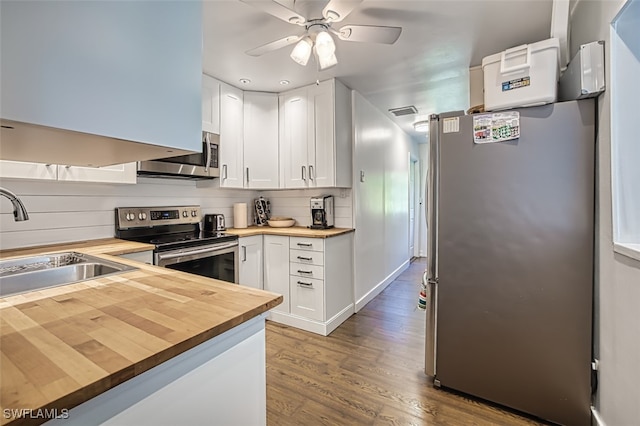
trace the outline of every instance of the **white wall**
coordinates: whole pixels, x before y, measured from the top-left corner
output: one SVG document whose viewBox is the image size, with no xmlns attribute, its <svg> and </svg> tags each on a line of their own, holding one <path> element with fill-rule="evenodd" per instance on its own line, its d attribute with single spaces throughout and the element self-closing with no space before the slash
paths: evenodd
<svg viewBox="0 0 640 426">
<path fill-rule="evenodd" d="M 360 309 L 387 286 L 409 264 L 409 214 L 408 210 L 409 160 L 409 152 L 419 157 L 419 151 L 416 143 L 384 114 L 374 107 L 360 94 L 353 92 L 354 124 L 354 180 L 353 187 L 355 227 L 355 289 L 356 311 Z M 364 182 L 361 182 L 361 172 L 364 172 Z"/>
<path fill-rule="evenodd" d="M 579 45 L 596 40 L 605 40 L 607 91 L 598 98 L 598 115 L 599 119 L 597 151 L 597 204 L 596 208 L 597 226 L 596 290 L 595 345 L 596 357 L 600 359 L 599 384 L 596 407 L 602 420 L 609 426 L 638 424 L 640 417 L 640 344 L 640 317 L 637 312 L 640 306 L 640 263 L 613 251 L 611 163 L 611 97 L 610 24 L 623 4 L 624 0 L 606 1 L 578 0 L 571 19 L 571 57 L 577 50 Z M 637 105 L 633 104 L 626 107 L 637 110 Z"/>
<path fill-rule="evenodd" d="M 0 219 L 0 249 L 12 248 L 110 237 L 114 237 L 114 207 L 131 207 L 186 205 L 201 205 L 204 213 L 221 213 L 225 215 L 228 227 L 233 226 L 233 203 L 240 202 L 252 203 L 257 196 L 256 191 L 220 189 L 217 179 L 200 188 L 196 188 L 196 182 L 171 179 L 138 178 L 138 185 L 109 185 L 105 184 L 33 181 L 2 179 L 2 185 L 19 195 L 29 213 L 30 221 L 14 222 L 11 205 L 7 199 L 3 198 Z M 253 218 L 250 213 L 249 222 Z"/>
<path fill-rule="evenodd" d="M 271 211 L 273 216 L 282 216 L 291 217 L 296 220 L 296 226 L 307 226 L 311 225 L 310 203 L 310 198 L 319 195 L 334 195 L 335 226 L 342 228 L 353 228 L 353 222 L 352 189 L 346 189 L 326 188 L 324 189 L 306 189 L 292 190 L 262 191 L 258 194 L 269 200 L 271 204 Z"/>
</svg>

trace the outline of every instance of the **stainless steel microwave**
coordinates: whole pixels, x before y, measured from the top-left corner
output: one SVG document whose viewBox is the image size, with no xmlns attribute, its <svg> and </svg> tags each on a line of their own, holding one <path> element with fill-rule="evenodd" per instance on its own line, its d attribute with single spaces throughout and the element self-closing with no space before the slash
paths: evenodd
<svg viewBox="0 0 640 426">
<path fill-rule="evenodd" d="M 160 177 L 194 179 L 210 179 L 220 176 L 219 163 L 219 135 L 207 132 L 202 132 L 202 152 L 198 153 L 173 157 L 138 162 L 138 175 L 149 177 Z"/>
</svg>

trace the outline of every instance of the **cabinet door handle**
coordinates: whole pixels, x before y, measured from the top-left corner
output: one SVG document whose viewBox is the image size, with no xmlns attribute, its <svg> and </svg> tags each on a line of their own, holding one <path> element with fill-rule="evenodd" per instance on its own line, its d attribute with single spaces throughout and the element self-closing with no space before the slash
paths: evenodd
<svg viewBox="0 0 640 426">
<path fill-rule="evenodd" d="M 306 181 L 306 166 L 302 165 L 304 166 L 301 166 L 301 172 L 302 180 L 305 181 Z"/>
<path fill-rule="evenodd" d="M 311 271 L 298 270 L 297 272 L 303 274 L 313 274 L 313 272 Z"/>
<path fill-rule="evenodd" d="M 297 259 L 302 260 L 308 261 L 312 261 L 313 259 L 309 257 L 297 256 Z"/>
<path fill-rule="evenodd" d="M 308 283 L 300 281 L 297 281 L 297 284 L 300 286 L 311 288 L 313 287 L 313 285 L 312 283 Z"/>
<path fill-rule="evenodd" d="M 225 164 L 222 166 L 223 170 L 223 179 L 227 180 L 227 165 Z"/>
<path fill-rule="evenodd" d="M 246 262 L 247 258 L 247 255 L 246 246 L 242 246 L 243 253 L 243 257 L 242 261 L 245 262 Z"/>
<path fill-rule="evenodd" d="M 204 135 L 204 140 L 206 148 L 207 153 L 206 157 L 206 161 L 204 169 L 204 171 L 208 173 L 209 169 L 210 168 L 212 159 L 211 144 L 209 133 L 205 133 L 203 132 L 205 136 Z"/>
<path fill-rule="evenodd" d="M 314 172 L 313 165 L 309 165 L 309 179 L 310 181 L 314 180 Z"/>
<path fill-rule="evenodd" d="M 249 169 L 247 166 L 246 171 L 246 182 L 249 183 L 250 179 Z"/>
<path fill-rule="evenodd" d="M 298 246 L 305 247 L 311 247 L 314 245 L 310 243 L 297 243 Z"/>
</svg>

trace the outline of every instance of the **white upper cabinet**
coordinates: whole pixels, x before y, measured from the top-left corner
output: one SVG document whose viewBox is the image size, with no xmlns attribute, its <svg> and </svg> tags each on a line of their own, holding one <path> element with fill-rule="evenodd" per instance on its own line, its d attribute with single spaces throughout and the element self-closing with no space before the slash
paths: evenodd
<svg viewBox="0 0 640 426">
<path fill-rule="evenodd" d="M 220 133 L 220 82 L 217 80 L 207 75 L 203 74 L 202 77 L 202 130 L 208 132 L 218 134 Z"/>
<path fill-rule="evenodd" d="M 64 166 L 58 165 L 58 181 L 88 182 L 109 183 L 136 184 L 137 180 L 137 167 L 136 163 L 127 163 L 118 165 L 98 167 Z"/>
<path fill-rule="evenodd" d="M 227 188 L 244 188 L 244 183 L 243 136 L 243 116 L 244 112 L 243 103 L 243 92 L 239 89 L 233 87 L 221 82 L 220 89 L 220 146 L 219 150 L 220 158 L 220 186 Z"/>
<path fill-rule="evenodd" d="M 351 187 L 352 157 L 351 113 L 351 95 L 348 88 L 337 80 L 333 79 L 285 93 L 280 97 L 281 121 L 281 167 L 282 187 L 287 188 L 339 187 Z"/>
<path fill-rule="evenodd" d="M 2 130 L 4 159 L 59 164 L 100 165 L 121 163 L 201 149 L 202 13 L 202 2 L 144 2 L 134 1 L 60 2 L 2 1 L 0 5 L 2 56 L 0 75 L 2 119 L 26 125 L 16 125 L 13 132 Z M 52 131 L 47 138 L 26 137 L 30 131 L 44 132 L 47 128 L 66 129 L 80 136 L 84 134 L 106 137 L 54 138 L 60 132 Z M 24 157 L 16 158 L 12 153 L 24 152 Z M 23 129 L 29 125 L 48 126 Z M 57 149 L 49 148 L 54 143 Z M 51 158 L 41 158 L 45 154 Z"/>
<path fill-rule="evenodd" d="M 277 189 L 279 185 L 279 166 L 278 95 L 273 93 L 257 92 L 244 92 L 244 150 L 245 188 L 258 189 Z"/>
<path fill-rule="evenodd" d="M 44 180 L 72 181 L 77 182 L 113 183 L 124 184 L 135 184 L 137 181 L 137 167 L 135 162 L 111 166 L 93 167 L 33 163 L 26 162 L 0 161 L 0 178 L 7 179 Z"/>
<path fill-rule="evenodd" d="M 280 149 L 281 187 L 286 188 L 303 188 L 308 187 L 308 104 L 307 87 L 288 92 L 280 96 L 281 125 Z"/>
</svg>

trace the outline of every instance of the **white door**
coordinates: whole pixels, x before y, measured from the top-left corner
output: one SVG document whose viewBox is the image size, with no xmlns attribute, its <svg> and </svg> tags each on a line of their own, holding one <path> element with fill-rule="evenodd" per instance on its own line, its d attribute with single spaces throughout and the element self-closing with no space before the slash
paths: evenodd
<svg viewBox="0 0 640 426">
<path fill-rule="evenodd" d="M 213 133 L 218 134 L 220 133 L 220 83 L 211 77 L 203 74 L 202 79 L 202 130 Z"/>
<path fill-rule="evenodd" d="M 220 89 L 220 146 L 219 150 L 220 160 L 220 186 L 230 188 L 243 188 L 244 184 L 243 149 L 243 95 L 242 91 L 226 84 L 221 84 Z"/>
<path fill-rule="evenodd" d="M 306 88 L 302 88 L 285 94 L 281 98 L 282 102 L 280 106 L 282 114 L 282 134 L 280 150 L 281 150 L 281 167 L 283 170 L 283 177 L 284 181 L 282 187 L 287 188 L 304 188 L 308 186 L 308 163 L 307 159 L 308 153 L 308 114 Z"/>
<path fill-rule="evenodd" d="M 245 237 L 239 238 L 239 254 L 240 258 L 239 265 L 239 284 L 259 289 L 263 289 L 263 238 L 261 234 L 256 236 Z"/>
<path fill-rule="evenodd" d="M 137 184 L 137 164 L 134 162 L 110 166 L 98 167 L 64 166 L 58 165 L 58 181 L 64 181 L 87 182 Z"/>
<path fill-rule="evenodd" d="M 409 160 L 410 164 L 409 177 L 409 258 L 415 256 L 415 225 L 416 203 L 415 187 L 416 181 L 415 177 L 416 163 L 411 157 Z"/>
<path fill-rule="evenodd" d="M 308 95 L 309 105 L 309 118 L 308 163 L 309 187 L 335 187 L 335 147 L 334 104 L 335 106 L 333 79 L 310 87 Z"/>
<path fill-rule="evenodd" d="M 32 179 L 35 180 L 57 180 L 57 165 L 11 161 L 0 161 L 0 178 Z"/>
<path fill-rule="evenodd" d="M 279 149 L 278 112 L 278 95 L 273 93 L 255 92 L 244 92 L 244 151 L 245 187 L 255 189 L 277 189 L 279 185 Z"/>
<path fill-rule="evenodd" d="M 264 290 L 283 295 L 283 303 L 273 308 L 272 310 L 286 313 L 290 313 L 289 296 L 289 237 L 269 235 L 264 235 Z"/>
</svg>

